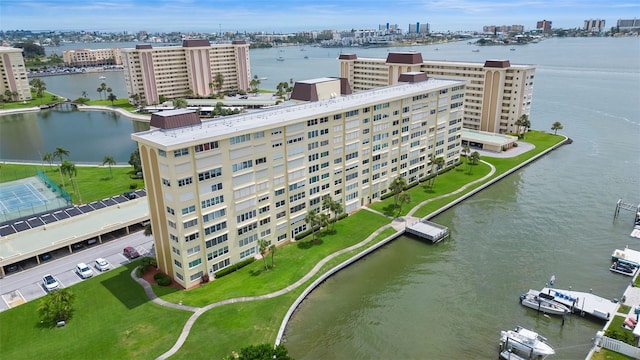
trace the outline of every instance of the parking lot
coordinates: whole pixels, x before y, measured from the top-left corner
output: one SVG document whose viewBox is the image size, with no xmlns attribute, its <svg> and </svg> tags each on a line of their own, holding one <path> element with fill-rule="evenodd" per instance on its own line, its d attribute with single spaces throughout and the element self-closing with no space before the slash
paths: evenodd
<svg viewBox="0 0 640 360">
<path fill-rule="evenodd" d="M 122 254 L 124 247 L 131 246 L 142 256 L 152 255 L 153 241 L 152 237 L 147 237 L 140 231 L 105 243 L 87 247 L 73 253 L 58 257 L 54 252 L 52 259 L 39 265 L 21 269 L 0 280 L 0 292 L 2 299 L 0 303 L 0 312 L 29 301 L 37 299 L 47 294 L 42 278 L 46 274 L 52 274 L 59 283 L 60 288 L 69 287 L 84 280 L 77 274 L 75 269 L 77 264 L 84 262 L 93 270 L 93 277 L 100 276 L 101 272 L 96 267 L 95 258 L 104 258 L 110 263 L 112 268 L 119 267 L 131 261 Z"/>
</svg>

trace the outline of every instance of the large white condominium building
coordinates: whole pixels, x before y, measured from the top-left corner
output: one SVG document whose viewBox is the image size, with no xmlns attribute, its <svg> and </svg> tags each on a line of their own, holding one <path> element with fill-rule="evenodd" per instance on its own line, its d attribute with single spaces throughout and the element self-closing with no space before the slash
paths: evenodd
<svg viewBox="0 0 640 360">
<path fill-rule="evenodd" d="M 182 46 L 153 47 L 149 45 L 137 45 L 136 48 L 122 49 L 122 57 L 125 70 L 125 81 L 129 97 L 137 95 L 140 103 L 149 105 L 159 103 L 161 96 L 167 99 L 171 99 L 189 96 L 207 96 L 216 92 L 217 74 L 222 75 L 223 82 L 221 90 L 236 88 L 245 90 L 249 88 L 250 75 L 249 44 L 244 41 L 234 41 L 229 44 L 212 44 L 207 40 L 184 40 Z"/>
<path fill-rule="evenodd" d="M 346 79 L 322 78 L 295 83 L 291 97 L 298 104 L 281 106 L 252 113 L 201 121 L 194 111 L 181 109 L 152 114 L 150 131 L 133 134 L 132 139 L 138 142 L 150 207 L 151 220 L 159 268 L 187 288 L 200 284 L 202 276 L 258 254 L 257 239 L 265 239 L 279 246 L 308 229 L 305 219 L 308 211 L 329 212 L 321 207 L 324 196 L 340 202 L 348 214 L 386 194 L 392 180 L 400 176 L 412 184 L 431 174 L 431 157 L 443 157 L 449 166 L 459 160 L 461 145 L 464 81 L 428 79 L 425 73 L 402 74 L 399 84 L 352 94 Z"/>
<path fill-rule="evenodd" d="M 340 77 L 348 79 L 355 92 L 398 83 L 399 74 L 410 71 L 419 71 L 426 72 L 430 78 L 466 80 L 467 84 L 464 96 L 464 128 L 497 133 L 516 133 L 515 122 L 523 115 L 529 116 L 532 100 L 535 66 L 531 65 L 513 65 L 507 60 L 488 60 L 483 63 L 440 61 L 423 61 L 421 53 L 413 52 L 389 53 L 386 59 L 378 58 L 359 58 L 354 54 L 340 54 Z"/>
<path fill-rule="evenodd" d="M 6 47 L 0 46 L 0 94 L 5 99 L 13 101 L 32 100 L 30 89 L 29 82 L 22 52 L 23 50 L 19 48 Z"/>
<path fill-rule="evenodd" d="M 81 67 L 109 66 L 120 65 L 122 64 L 121 48 L 106 48 L 104 49 L 83 49 L 65 50 L 62 54 L 64 63 L 68 66 Z"/>
</svg>

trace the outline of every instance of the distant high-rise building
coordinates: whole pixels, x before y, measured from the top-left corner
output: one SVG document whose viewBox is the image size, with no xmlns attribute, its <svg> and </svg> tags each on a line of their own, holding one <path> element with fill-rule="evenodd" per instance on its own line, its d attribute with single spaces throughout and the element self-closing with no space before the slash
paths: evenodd
<svg viewBox="0 0 640 360">
<path fill-rule="evenodd" d="M 499 27 L 498 27 L 494 25 L 489 25 L 491 26 L 483 26 L 483 32 L 487 33 L 502 32 L 500 33 L 519 32 L 523 32 L 524 30 L 524 26 L 522 25 L 503 25 Z"/>
<path fill-rule="evenodd" d="M 217 74 L 221 74 L 223 78 L 222 90 L 227 90 L 235 88 L 245 90 L 249 88 L 250 75 L 249 44 L 244 41 L 234 41 L 229 44 L 212 44 L 207 40 L 183 40 L 182 46 L 171 46 L 154 48 L 150 45 L 138 45 L 134 48 L 122 49 L 123 64 L 125 69 L 125 81 L 129 97 L 137 94 L 142 104 L 150 105 L 159 102 L 161 96 L 170 99 L 180 98 L 188 95 L 203 96 L 211 95 L 215 90 L 212 85 L 215 81 Z"/>
<path fill-rule="evenodd" d="M 603 32 L 605 29 L 605 20 L 599 19 L 590 19 L 584 21 L 584 25 L 583 29 L 586 31 L 595 32 Z"/>
<path fill-rule="evenodd" d="M 419 22 L 414 23 L 416 24 L 409 24 L 409 29 L 408 33 L 411 34 L 428 34 L 429 32 L 429 24 L 427 23 L 422 24 Z"/>
<path fill-rule="evenodd" d="M 464 96 L 464 114 L 463 123 L 465 128 L 496 133 L 515 133 L 515 123 L 521 116 L 530 114 L 532 100 L 535 70 L 534 65 L 515 65 L 506 60 L 489 60 L 481 62 L 423 61 L 421 53 L 407 52 L 388 53 L 387 58 L 360 58 L 355 54 L 343 54 L 339 55 L 340 69 L 340 77 L 348 79 L 352 90 L 356 92 L 397 84 L 401 73 L 418 71 L 426 73 L 431 79 L 452 79 L 469 81 Z"/>
<path fill-rule="evenodd" d="M 62 52 L 63 60 L 66 66 L 78 67 L 93 66 L 104 66 L 121 65 L 122 63 L 121 48 L 109 48 L 107 49 L 84 49 L 66 50 Z"/>
<path fill-rule="evenodd" d="M 27 70 L 24 63 L 23 50 L 19 48 L 5 47 L 0 47 L 0 93 L 5 99 L 15 101 L 32 100 L 27 74 Z M 11 95 L 7 96 L 10 91 Z"/>
<path fill-rule="evenodd" d="M 619 19 L 617 22 L 617 27 L 621 30 L 625 30 L 640 29 L 640 19 L 634 19 L 636 18 L 632 19 Z"/>
<path fill-rule="evenodd" d="M 552 21 L 542 20 L 543 21 L 538 21 L 536 25 L 536 29 L 546 31 L 550 31 L 552 27 Z"/>
</svg>

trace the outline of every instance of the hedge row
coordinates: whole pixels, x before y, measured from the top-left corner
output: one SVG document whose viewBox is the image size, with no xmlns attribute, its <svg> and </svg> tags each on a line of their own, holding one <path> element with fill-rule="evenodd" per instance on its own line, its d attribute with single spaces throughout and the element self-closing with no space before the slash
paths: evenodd
<svg viewBox="0 0 640 360">
<path fill-rule="evenodd" d="M 215 278 L 219 278 L 234 272 L 254 262 L 255 258 L 254 257 L 250 257 L 250 258 L 244 260 L 240 262 L 234 264 L 215 273 Z"/>
</svg>

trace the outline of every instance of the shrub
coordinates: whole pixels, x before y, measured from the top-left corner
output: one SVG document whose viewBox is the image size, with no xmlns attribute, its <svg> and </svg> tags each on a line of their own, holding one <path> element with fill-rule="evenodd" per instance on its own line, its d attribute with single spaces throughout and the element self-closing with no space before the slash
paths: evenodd
<svg viewBox="0 0 640 360">
<path fill-rule="evenodd" d="M 129 185 L 129 189 L 136 189 L 138 185 L 136 183 L 132 183 Z"/>
<path fill-rule="evenodd" d="M 142 278 L 144 276 L 145 270 L 143 266 L 138 266 L 135 271 L 135 273 L 138 278 Z"/>
<path fill-rule="evenodd" d="M 513 146 L 514 147 L 518 147 L 518 143 L 515 143 L 514 141 Z"/>
<path fill-rule="evenodd" d="M 255 258 L 251 257 L 240 262 L 234 264 L 215 273 L 215 278 L 219 278 L 234 272 L 254 262 Z"/>
<path fill-rule="evenodd" d="M 154 275 L 154 279 L 158 285 L 163 286 L 167 286 L 171 284 L 171 278 L 170 278 L 166 275 L 163 273 L 159 272 Z"/>
</svg>

